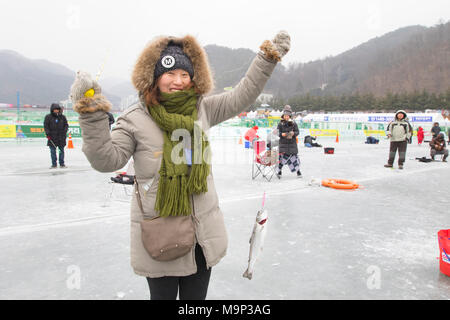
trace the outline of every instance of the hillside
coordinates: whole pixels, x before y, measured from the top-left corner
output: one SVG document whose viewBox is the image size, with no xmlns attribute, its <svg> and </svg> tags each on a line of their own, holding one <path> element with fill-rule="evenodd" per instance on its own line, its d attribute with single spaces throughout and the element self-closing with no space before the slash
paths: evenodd
<svg viewBox="0 0 450 320">
<path fill-rule="evenodd" d="M 368 41 L 336 56 L 304 63 L 292 64 L 289 69 L 279 65 L 266 87 L 265 91 L 273 94 L 280 98 L 288 98 L 294 96 L 306 94 L 319 95 L 346 95 L 358 93 L 371 93 L 378 97 L 389 92 L 396 93 L 419 91 L 426 90 L 431 93 L 443 93 L 450 87 L 450 23 L 428 28 L 421 26 L 411 26 L 399 29 Z M 239 49 L 234 50 L 209 44 L 206 48 L 209 55 L 212 67 L 216 75 L 217 88 L 222 88 L 236 84 L 245 73 L 246 69 L 255 53 L 249 50 Z"/>
<path fill-rule="evenodd" d="M 35 60 L 29 59 L 11 50 L 0 50 L 0 102 L 16 104 L 17 98 L 17 91 L 20 91 L 20 104 L 27 104 L 50 105 L 51 103 L 67 99 L 71 84 L 73 83 L 75 72 L 61 65 L 44 60 Z M 116 96 L 104 92 L 113 104 L 118 104 L 121 100 Z"/>
<path fill-rule="evenodd" d="M 450 22 L 428 28 L 421 26 L 411 26 L 402 28 L 365 42 L 338 55 L 304 63 L 294 63 L 288 67 L 278 64 L 264 89 L 264 93 L 271 93 L 278 99 L 288 99 L 305 95 L 318 96 L 372 95 L 377 98 L 389 94 L 401 94 L 426 91 L 431 94 L 440 94 L 450 90 Z M 43 60 L 34 60 L 28 59 L 13 51 L 3 50 L 0 54 L 0 102 L 16 103 L 16 91 L 21 91 L 21 104 L 43 104 L 48 105 L 52 102 L 66 99 L 73 79 L 74 72 L 66 67 Z M 227 87 L 234 87 L 245 74 L 256 53 L 249 49 L 233 49 L 212 44 L 205 47 L 214 76 L 215 84 L 215 93 L 222 92 Z M 105 94 L 115 106 L 119 105 L 120 99 L 136 93 L 129 79 L 103 79 L 103 85 Z"/>
</svg>

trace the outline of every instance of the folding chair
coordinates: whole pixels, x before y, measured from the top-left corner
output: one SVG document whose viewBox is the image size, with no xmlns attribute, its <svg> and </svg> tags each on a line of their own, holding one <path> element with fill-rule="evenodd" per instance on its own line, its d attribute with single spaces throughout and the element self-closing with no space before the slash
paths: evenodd
<svg viewBox="0 0 450 320">
<path fill-rule="evenodd" d="M 271 150 L 266 150 L 266 142 L 261 140 L 253 142 L 253 153 L 252 174 L 252 178 L 253 180 L 260 175 L 265 178 L 269 183 L 275 173 L 278 162 L 278 151 L 275 147 Z"/>
</svg>

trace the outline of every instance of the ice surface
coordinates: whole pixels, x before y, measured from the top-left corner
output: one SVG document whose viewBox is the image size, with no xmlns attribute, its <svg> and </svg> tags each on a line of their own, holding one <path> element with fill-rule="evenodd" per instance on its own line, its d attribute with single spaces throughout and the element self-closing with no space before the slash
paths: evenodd
<svg viewBox="0 0 450 320">
<path fill-rule="evenodd" d="M 270 183 L 261 178 L 251 179 L 252 151 L 239 144 L 237 137 L 217 136 L 211 139 L 213 154 L 213 172 L 221 208 L 224 213 L 229 239 L 228 254 L 213 270 L 207 299 L 450 299 L 450 278 L 439 272 L 437 231 L 450 228 L 450 166 L 443 162 L 420 163 L 414 157 L 430 156 L 428 146 L 409 145 L 404 170 L 384 168 L 388 154 L 388 142 L 383 140 L 377 145 L 365 145 L 364 141 L 340 139 L 340 144 L 331 139 L 319 138 L 321 145 L 335 147 L 335 155 L 325 155 L 322 148 L 299 148 L 303 178 L 299 179 L 285 167 L 281 181 L 274 177 Z M 0 219 L 0 299 L 149 299 L 147 280 L 132 273 L 129 257 L 129 188 L 115 185 L 113 191 L 109 179 L 114 173 L 99 173 L 92 169 L 81 151 L 81 140 L 74 139 L 75 149 L 66 149 L 66 169 L 50 170 L 50 154 L 44 140 L 24 141 L 0 141 L 1 188 L 0 201 L 2 208 Z M 270 227 L 262 254 L 256 265 L 253 279 L 249 281 L 241 276 L 247 265 L 249 239 L 256 214 L 260 208 L 264 191 L 266 194 L 265 206 L 268 210 Z M 311 184 L 312 179 L 325 178 L 351 179 L 364 187 L 355 191 L 340 191 Z"/>
</svg>

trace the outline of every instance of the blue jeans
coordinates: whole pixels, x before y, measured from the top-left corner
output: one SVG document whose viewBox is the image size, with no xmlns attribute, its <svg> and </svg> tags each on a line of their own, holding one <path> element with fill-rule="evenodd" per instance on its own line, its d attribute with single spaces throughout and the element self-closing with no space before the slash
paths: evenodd
<svg viewBox="0 0 450 320">
<path fill-rule="evenodd" d="M 52 166 L 56 167 L 57 165 L 57 161 L 56 148 L 53 146 L 49 146 L 51 155 L 52 165 Z M 64 147 L 59 147 L 58 145 L 59 151 L 59 162 L 60 166 L 64 166 Z"/>
</svg>

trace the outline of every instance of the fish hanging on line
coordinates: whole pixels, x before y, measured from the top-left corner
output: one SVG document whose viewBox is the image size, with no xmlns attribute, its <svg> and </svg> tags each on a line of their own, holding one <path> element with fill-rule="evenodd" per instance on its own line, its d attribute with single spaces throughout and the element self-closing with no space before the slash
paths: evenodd
<svg viewBox="0 0 450 320">
<path fill-rule="evenodd" d="M 263 249 L 264 241 L 266 235 L 267 229 L 267 225 L 268 213 L 266 209 L 264 209 L 265 195 L 264 192 L 263 199 L 262 209 L 258 211 L 252 233 L 249 243 L 250 243 L 249 255 L 248 266 L 247 270 L 244 272 L 243 276 L 251 280 L 254 272 L 255 264 Z"/>
</svg>

